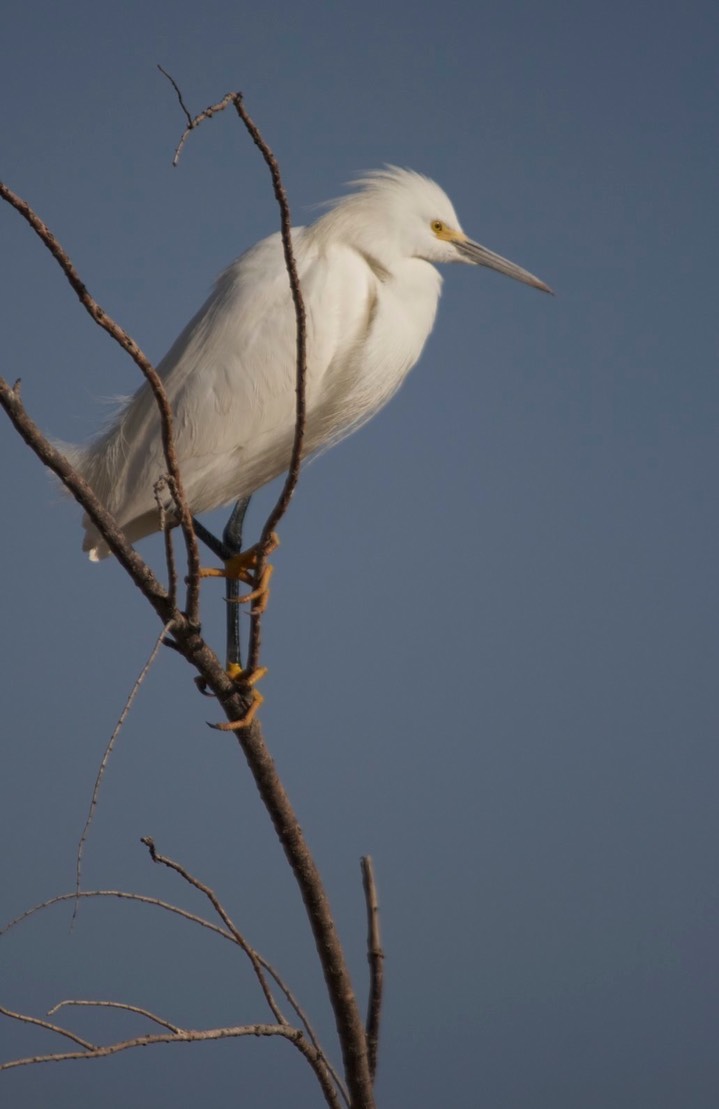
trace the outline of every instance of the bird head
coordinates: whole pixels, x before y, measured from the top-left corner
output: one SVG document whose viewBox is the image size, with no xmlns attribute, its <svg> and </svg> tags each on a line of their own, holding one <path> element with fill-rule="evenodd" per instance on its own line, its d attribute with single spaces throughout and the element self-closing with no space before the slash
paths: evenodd
<svg viewBox="0 0 719 1109">
<path fill-rule="evenodd" d="M 453 205 L 444 191 L 432 180 L 413 171 L 388 165 L 384 170 L 370 173 L 353 183 L 360 190 L 338 201 L 327 219 L 335 228 L 339 225 L 345 237 L 360 249 L 374 256 L 390 270 L 397 261 L 414 257 L 433 263 L 463 262 L 487 267 L 546 292 L 552 291 L 546 284 L 529 272 L 469 238 L 462 229 Z"/>
</svg>

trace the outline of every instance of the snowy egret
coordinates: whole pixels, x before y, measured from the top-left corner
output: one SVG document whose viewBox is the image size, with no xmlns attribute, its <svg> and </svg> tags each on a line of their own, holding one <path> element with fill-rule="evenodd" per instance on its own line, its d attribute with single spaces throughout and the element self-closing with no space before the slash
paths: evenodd
<svg viewBox="0 0 719 1109">
<path fill-rule="evenodd" d="M 485 266 L 549 293 L 551 289 L 532 274 L 466 237 L 449 198 L 435 182 L 412 171 L 389 167 L 356 181 L 357 191 L 341 199 L 311 225 L 293 229 L 293 244 L 307 315 L 306 456 L 331 445 L 367 421 L 391 398 L 419 357 L 434 323 L 442 279 L 434 264 L 459 261 Z M 175 443 L 189 507 L 194 515 L 245 498 L 288 468 L 295 426 L 296 326 L 280 237 L 277 232 L 250 248 L 220 276 L 209 298 L 183 331 L 158 367 L 173 410 Z M 129 399 L 108 429 L 88 445 L 66 448 L 69 458 L 133 542 L 161 528 L 153 486 L 165 471 L 157 406 L 147 383 Z M 83 548 L 93 561 L 106 557 L 110 551 L 87 516 Z"/>
</svg>

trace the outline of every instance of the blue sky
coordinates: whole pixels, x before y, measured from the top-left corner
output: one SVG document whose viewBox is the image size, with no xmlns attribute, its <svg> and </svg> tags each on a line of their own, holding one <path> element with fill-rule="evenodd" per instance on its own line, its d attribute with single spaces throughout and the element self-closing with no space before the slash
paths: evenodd
<svg viewBox="0 0 719 1109">
<path fill-rule="evenodd" d="M 67 248 L 96 297 L 158 361 L 226 264 L 278 224 L 266 173 L 252 145 L 228 114 L 192 137 L 177 171 L 169 163 L 183 120 L 156 62 L 172 71 L 194 111 L 237 88 L 279 157 L 297 223 L 360 171 L 393 161 L 437 178 L 473 237 L 538 274 L 558 291 L 554 300 L 483 270 L 448 268 L 439 318 L 422 360 L 392 404 L 354 437 L 308 467 L 283 529 L 265 635 L 265 734 L 322 868 L 360 992 L 366 981 L 359 855 L 373 854 L 381 893 L 388 987 L 378 1090 L 380 1105 L 501 1109 L 714 1106 L 719 1098 L 717 912 L 717 421 L 717 20 L 715 5 L 464 3 L 193 5 L 27 4 L 5 13 L 0 48 L 0 176 L 32 203 Z M 79 511 L 60 495 L 5 421 L 0 427 L 3 583 L 3 758 L 0 788 L 1 918 L 73 886 L 75 850 L 103 746 L 159 629 L 138 595 L 112 562 L 91 567 L 80 553 Z M 85 886 L 140 890 L 204 910 L 175 879 L 150 865 L 138 838 L 145 834 L 216 888 L 252 942 L 287 975 L 329 1045 L 333 1030 L 301 905 L 235 743 L 207 730 L 208 709 L 178 658 L 162 654 L 142 691 L 110 767 L 85 860 Z M 135 906 L 86 903 L 71 934 L 66 911 L 56 908 L 1 940 L 2 1004 L 39 1014 L 64 997 L 116 997 L 196 1027 L 261 1018 L 262 1006 L 245 967 L 218 942 Z M 89 322 L 38 243 L 10 209 L 0 212 L 2 376 L 21 379 L 28 411 L 55 438 L 82 440 L 106 417 L 106 399 L 135 390 L 138 372 Z M 249 1107 L 316 1106 L 317 1098 L 299 1059 L 284 1044 L 245 1042 L 134 1053 L 105 1062 L 18 1070 L 1 1077 L 8 1105 L 187 1107 L 237 1096 Z M 136 1032 L 134 1021 L 95 1013 L 73 1017 L 78 1032 L 108 1040 Z M 0 1027 L 2 1057 L 48 1050 L 55 1042 L 4 1022 Z M 223 608 L 219 586 L 203 590 L 204 630 L 221 651 Z M 272 501 L 270 490 L 252 510 L 255 531 Z M 151 539 L 140 550 L 161 566 L 161 546 Z"/>
</svg>

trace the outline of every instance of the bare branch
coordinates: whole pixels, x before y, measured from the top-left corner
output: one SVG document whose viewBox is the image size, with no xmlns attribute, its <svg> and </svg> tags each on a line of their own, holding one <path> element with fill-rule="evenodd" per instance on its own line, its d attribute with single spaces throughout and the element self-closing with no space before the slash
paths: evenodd
<svg viewBox="0 0 719 1109">
<path fill-rule="evenodd" d="M 155 897 L 132 892 L 116 890 L 91 890 L 58 895 L 32 907 L 0 929 L 0 937 L 38 912 L 58 904 L 84 898 L 113 897 L 159 908 L 206 929 L 237 946 L 237 935 L 189 911 Z M 284 981 L 277 970 L 259 953 L 255 952 L 260 965 L 275 982 L 304 1026 L 310 1040 L 318 1055 L 324 1062 L 346 1104 L 349 1105 L 349 1099 L 341 1078 L 337 1073 L 320 1044 L 309 1020 L 289 987 Z M 50 1011 L 50 1015 L 63 1005 L 71 1003 L 63 1002 Z M 71 1004 L 92 1004 L 88 1001 Z"/>
<path fill-rule="evenodd" d="M 106 747 L 99 767 L 94 785 L 89 809 L 77 848 L 76 861 L 76 895 L 80 892 L 82 862 L 86 842 L 96 809 L 101 785 L 115 743 L 139 690 L 157 655 L 170 626 L 167 623 L 160 633 L 148 658 L 132 687 L 119 718 Z M 72 922 L 76 919 L 78 907 L 77 901 L 73 910 Z"/>
<path fill-rule="evenodd" d="M 175 485 L 171 487 L 187 549 L 188 572 L 187 614 L 192 623 L 197 623 L 199 600 L 199 555 L 190 512 L 185 494 L 174 444 L 171 407 L 162 381 L 154 367 L 137 344 L 97 303 L 81 280 L 68 255 L 51 231 L 25 200 L 16 194 L 4 183 L 0 181 L 0 194 L 29 224 L 58 263 L 83 306 L 94 321 L 110 335 L 131 357 L 143 374 L 153 392 L 159 411 L 163 449 L 168 471 Z"/>
<path fill-rule="evenodd" d="M 296 320 L 296 406 L 295 433 L 289 469 L 282 491 L 264 526 L 262 543 L 266 545 L 287 510 L 299 479 L 306 420 L 306 314 L 292 242 L 292 224 L 288 198 L 283 184 L 277 159 L 244 106 L 242 95 L 236 93 L 233 102 L 237 112 L 262 155 L 270 172 L 275 196 L 280 210 L 281 220 L 281 233 L 285 263 L 289 279 Z"/>
<path fill-rule="evenodd" d="M 267 972 L 274 980 L 285 996 L 288 1002 L 303 1025 L 313 1045 L 324 1060 L 325 1064 L 346 1104 L 349 1108 L 350 1103 L 346 1087 L 338 1073 L 331 1063 L 319 1042 L 316 1034 L 307 1016 L 292 992 L 270 963 L 260 955 L 258 955 L 259 960 Z"/>
<path fill-rule="evenodd" d="M 85 510 L 118 560 L 166 625 L 171 624 L 175 647 L 196 668 L 206 684 L 220 701 L 229 719 L 241 720 L 247 711 L 249 699 L 226 674 L 215 654 L 200 636 L 198 626 L 170 604 L 169 596 L 150 569 L 129 543 L 114 518 L 105 508 L 87 483 L 70 465 L 66 458 L 53 446 L 27 414 L 20 398 L 19 383 L 12 387 L 0 378 L 0 402 L 17 430 L 39 459 L 56 474 Z"/>
<path fill-rule="evenodd" d="M 350 975 L 331 909 L 318 868 L 310 851 L 296 815 L 265 744 L 260 723 L 255 719 L 250 727 L 236 734 L 249 765 L 264 804 L 270 816 L 300 890 L 323 971 L 334 1014 L 343 1056 L 344 1069 L 353 1109 L 372 1109 L 375 1103 L 369 1071 L 366 1037 Z M 229 719 L 231 706 L 220 697 Z"/>
<path fill-rule="evenodd" d="M 306 389 L 307 361 L 306 313 L 292 243 L 292 226 L 288 198 L 283 184 L 277 159 L 244 106 L 243 97 L 239 92 L 229 93 L 220 101 L 210 106 L 193 118 L 184 104 L 179 88 L 173 78 L 161 69 L 175 89 L 188 122 L 176 150 L 173 162 L 176 166 L 189 133 L 206 120 L 223 111 L 232 103 L 270 171 L 274 193 L 280 210 L 282 244 L 296 320 L 296 407 L 295 430 L 290 462 L 285 482 L 277 502 L 266 520 L 258 547 L 258 558 L 255 570 L 255 583 L 259 584 L 262 579 L 273 534 L 288 508 L 299 479 L 306 422 Z M 261 643 L 261 624 L 262 608 L 257 604 L 252 608 L 250 640 L 247 670 L 251 673 L 258 668 Z"/>
<path fill-rule="evenodd" d="M 166 624 L 171 620 L 174 645 L 192 665 L 232 723 L 245 719 L 251 702 L 246 689 L 226 675 L 216 656 L 200 636 L 197 624 L 197 548 L 174 456 L 169 406 L 162 408 L 162 382 L 131 339 L 92 300 L 48 230 L 26 205 L 3 187 L 2 195 L 17 207 L 58 260 L 87 310 L 134 358 L 158 396 L 167 466 L 182 505 L 181 522 L 188 552 L 189 574 L 187 618 L 170 607 L 167 595 L 89 488 L 28 418 L 14 389 L 0 382 L 0 400 L 15 425 L 34 451 L 61 479 L 86 510 L 112 550 Z M 347 965 L 323 884 L 294 811 L 267 748 L 257 719 L 236 735 L 296 879 L 308 915 L 334 1013 L 353 1109 L 372 1109 L 374 1102 L 365 1034 Z M 285 488 L 263 531 L 257 577 L 263 572 L 262 561 L 273 528 L 286 509 L 295 487 L 301 457 L 304 426 L 304 320 L 299 282 L 289 271 L 298 324 L 297 417 L 292 457 Z M 283 238 L 286 260 L 292 258 L 289 213 L 276 164 L 251 120 L 244 111 L 240 94 L 230 94 L 223 102 L 202 114 L 205 119 L 232 102 L 260 147 L 272 172 L 275 191 L 283 211 Z M 257 612 L 253 615 L 251 656 L 256 664 L 260 646 L 260 626 Z M 281 1024 L 282 1034 L 289 1038 L 294 1031 Z M 130 1047 L 153 1040 L 129 1041 Z M 304 1046 L 314 1053 L 300 1032 Z M 122 1050 L 116 1045 L 104 1051 Z"/>
<path fill-rule="evenodd" d="M 28 415 L 20 398 L 19 381 L 13 387 L 0 377 L 0 403 L 18 432 L 40 460 L 53 471 L 87 513 L 100 532 L 115 556 L 164 622 L 174 619 L 180 614 L 169 606 L 167 593 L 144 561 L 129 543 L 114 518 L 105 508 L 86 481 L 72 468 L 67 460 L 48 440 Z"/>
<path fill-rule="evenodd" d="M 288 1022 L 277 1005 L 269 988 L 261 961 L 257 953 L 245 939 L 235 925 L 212 889 L 193 876 L 180 864 L 168 857 L 159 854 L 151 837 L 142 837 L 141 842 L 147 846 L 153 862 L 164 865 L 178 873 L 183 879 L 208 898 L 213 907 L 250 961 L 268 1005 L 276 1020 L 283 1025 L 288 1025 Z"/>
<path fill-rule="evenodd" d="M 204 121 L 225 110 L 239 93 L 228 93 L 220 102 L 209 106 L 193 118 L 185 104 L 181 91 L 174 78 L 158 64 L 158 68 L 171 83 L 177 95 L 182 110 L 187 120 L 187 125 L 178 143 L 174 154 L 172 163 L 175 168 L 178 164 L 180 157 L 187 139 L 191 131 L 196 129 Z"/>
<path fill-rule="evenodd" d="M 296 318 L 296 409 L 294 438 L 289 469 L 280 495 L 264 526 L 258 549 L 258 557 L 255 575 L 257 584 L 261 581 L 272 536 L 287 510 L 299 480 L 306 421 L 306 387 L 307 365 L 306 314 L 292 243 L 292 226 L 288 198 L 283 184 L 277 159 L 244 106 L 242 95 L 236 92 L 233 99 L 234 107 L 262 155 L 269 170 L 281 217 L 281 234 L 285 261 Z M 259 666 L 262 608 L 253 606 L 247 668 L 252 672 Z"/>
<path fill-rule="evenodd" d="M 61 894 L 48 899 L 30 908 L 12 920 L 0 930 L 0 936 L 4 935 L 13 928 L 40 911 L 61 903 L 83 898 L 112 897 L 122 900 L 132 901 L 157 907 L 172 913 L 199 925 L 236 944 L 235 937 L 217 925 L 199 916 L 172 904 L 155 897 L 121 890 L 93 890 Z"/>
<path fill-rule="evenodd" d="M 286 1025 L 252 1024 L 248 1025 L 200 1030 L 180 1030 L 176 1033 L 152 1034 L 101 1046 L 86 1045 L 88 1050 L 32 1056 L 0 1064 L 0 1071 L 9 1070 L 20 1066 L 77 1059 L 87 1060 L 107 1057 L 129 1049 L 164 1043 L 193 1043 L 249 1036 L 282 1037 L 295 1045 L 309 1062 L 319 1081 L 327 1104 L 333 1109 L 340 1109 L 340 1104 L 329 1074 L 315 1050 L 306 1040 L 301 1030 Z M 40 1025 L 82 1043 L 78 1038 L 65 1030 L 33 1018 L 0 1008 L 0 1013 L 21 1021 Z"/>
<path fill-rule="evenodd" d="M 172 76 L 158 63 L 157 68 L 166 78 L 172 85 L 176 93 L 181 109 L 185 115 L 189 128 L 192 124 L 192 118 L 185 104 L 182 93 L 179 87 Z"/>
<path fill-rule="evenodd" d="M 61 1009 L 67 1007 L 97 1007 L 110 1008 L 128 1011 L 141 1015 L 176 1034 L 184 1030 L 144 1008 L 131 1004 L 108 1000 L 66 999 L 53 1006 L 48 1012 L 47 1016 L 52 1016 Z"/>
<path fill-rule="evenodd" d="M 304 838 L 300 825 L 265 744 L 260 724 L 256 719 L 235 733 L 299 886 L 312 929 L 335 1018 L 352 1102 L 357 1108 L 370 1109 L 374 1104 L 365 1033 L 348 969 L 321 877 Z M 268 544 L 271 532 L 286 509 L 297 482 L 302 451 L 304 428 L 306 361 L 306 329 L 302 296 L 292 250 L 290 212 L 276 161 L 253 122 L 243 108 L 241 93 L 230 94 L 195 118 L 182 137 L 178 149 L 179 154 L 188 132 L 232 103 L 259 147 L 271 171 L 275 193 L 282 212 L 282 236 L 297 322 L 297 414 L 291 463 L 284 489 L 263 530 L 257 576 L 262 572 L 262 551 Z M 245 719 L 249 706 L 247 698 L 235 684 L 230 697 L 217 681 L 213 682 L 201 665 L 198 654 L 193 654 L 193 660 L 208 688 L 218 697 L 230 723 Z M 257 614 L 253 614 L 248 670 L 252 672 L 258 665 L 260 643 L 260 626 Z"/>
<path fill-rule="evenodd" d="M 362 879 L 366 905 L 368 930 L 367 941 L 367 954 L 370 971 L 370 986 L 366 1024 L 366 1032 L 370 1070 L 373 1080 L 376 1074 L 383 987 L 383 968 L 384 954 L 381 943 L 379 912 L 379 904 L 372 860 L 370 856 L 364 856 L 361 860 Z"/>
<path fill-rule="evenodd" d="M 95 1051 L 95 1045 L 85 1040 L 68 1030 L 64 1029 L 45 1020 L 16 1012 L 1 1006 L 0 1007 L 0 1014 L 19 1022 L 34 1025 L 63 1036 L 69 1039 L 88 1050 Z M 10 1064 L 0 1065 L 0 1070 L 4 1069 Z"/>
</svg>

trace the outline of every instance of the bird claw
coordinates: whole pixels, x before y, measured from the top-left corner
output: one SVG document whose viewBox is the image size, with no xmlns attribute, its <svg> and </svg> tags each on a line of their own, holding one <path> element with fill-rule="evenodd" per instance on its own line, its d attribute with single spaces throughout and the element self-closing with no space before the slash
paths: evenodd
<svg viewBox="0 0 719 1109">
<path fill-rule="evenodd" d="M 245 715 L 239 720 L 208 725 L 215 730 L 232 732 L 242 730 L 250 726 L 264 699 L 261 693 L 253 687 L 267 674 L 267 667 L 259 667 L 248 673 L 237 663 L 230 663 L 227 668 L 227 675 L 241 688 L 249 689 L 251 696 L 250 703 Z"/>
<path fill-rule="evenodd" d="M 230 721 L 213 724 L 208 722 L 208 726 L 215 730 L 226 732 L 234 732 L 246 729 L 251 725 L 257 712 L 265 699 L 259 691 L 252 689 L 252 699 L 245 715 L 238 721 Z"/>
<path fill-rule="evenodd" d="M 222 569 L 210 567 L 200 569 L 200 577 L 219 577 L 232 580 L 238 580 L 253 587 L 249 593 L 235 598 L 228 598 L 233 603 L 252 603 L 252 615 L 260 615 L 265 611 L 269 598 L 269 581 L 274 569 L 269 563 L 264 565 L 258 581 L 256 571 L 260 561 L 259 554 L 259 543 L 240 553 L 229 558 Z M 279 538 L 276 532 L 271 532 L 264 553 L 266 558 L 279 547 Z"/>
<path fill-rule="evenodd" d="M 194 682 L 197 688 L 202 695 L 209 698 L 215 697 L 215 694 L 208 690 L 208 685 L 206 680 L 203 676 L 194 677 Z"/>
<path fill-rule="evenodd" d="M 252 614 L 257 615 L 262 614 L 266 609 L 269 599 L 269 581 L 274 571 L 274 567 L 268 563 L 264 568 L 259 580 L 255 587 L 249 593 L 235 597 L 226 598 L 229 603 L 236 604 L 252 603 Z"/>
<path fill-rule="evenodd" d="M 268 668 L 264 666 L 256 668 L 249 672 L 243 669 L 239 663 L 233 662 L 226 667 L 226 672 L 229 678 L 235 682 L 239 687 L 253 687 L 267 675 Z"/>
</svg>

